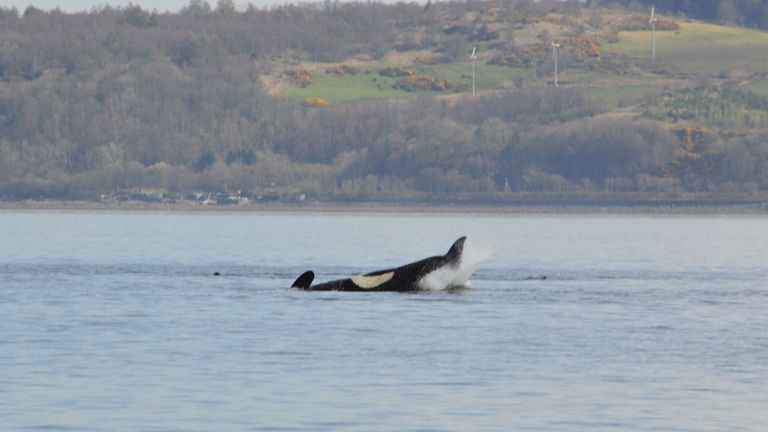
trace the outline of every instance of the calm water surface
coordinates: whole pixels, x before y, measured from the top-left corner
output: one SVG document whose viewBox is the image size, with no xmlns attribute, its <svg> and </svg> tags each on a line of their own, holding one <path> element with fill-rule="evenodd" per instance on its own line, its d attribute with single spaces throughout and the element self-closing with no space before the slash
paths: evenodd
<svg viewBox="0 0 768 432">
<path fill-rule="evenodd" d="M 445 215 L 39 212 L 1 211 L 0 216 L 0 430 L 134 430 L 139 431 L 315 430 L 557 430 L 763 431 L 768 420 L 768 217 L 525 216 Z M 392 266 L 444 252 L 462 234 L 469 234 L 476 250 L 491 252 L 476 272 L 471 289 L 458 292 L 390 293 L 314 293 L 286 289 L 300 272 L 313 268 L 319 281 Z"/>
</svg>

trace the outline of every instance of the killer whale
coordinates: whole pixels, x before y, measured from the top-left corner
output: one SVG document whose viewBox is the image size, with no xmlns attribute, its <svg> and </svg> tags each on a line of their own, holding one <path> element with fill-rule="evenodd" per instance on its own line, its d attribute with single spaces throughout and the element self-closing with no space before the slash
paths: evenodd
<svg viewBox="0 0 768 432">
<path fill-rule="evenodd" d="M 427 282 L 431 276 L 442 270 L 452 271 L 457 270 L 461 263 L 466 237 L 465 235 L 454 242 L 448 252 L 444 255 L 430 257 L 398 267 L 389 269 L 376 271 L 343 279 L 335 280 L 315 285 L 311 285 L 314 279 L 314 272 L 310 271 L 305 272 L 296 279 L 291 288 L 314 291 L 391 291 L 402 292 L 422 290 L 427 288 Z"/>
</svg>

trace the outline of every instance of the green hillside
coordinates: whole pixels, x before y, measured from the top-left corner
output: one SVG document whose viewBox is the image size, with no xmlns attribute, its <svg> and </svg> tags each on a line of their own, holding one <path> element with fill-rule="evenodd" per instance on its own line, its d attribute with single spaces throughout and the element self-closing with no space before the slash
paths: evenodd
<svg viewBox="0 0 768 432">
<path fill-rule="evenodd" d="M 761 93 L 768 93 L 768 32 L 758 30 L 723 26 L 699 22 L 681 21 L 677 30 L 657 30 L 657 58 L 655 64 L 650 59 L 651 31 L 618 31 L 615 40 L 598 39 L 602 52 L 600 58 L 621 59 L 626 70 L 619 71 L 605 70 L 599 62 L 580 63 L 567 60 L 559 65 L 559 78 L 563 85 L 582 89 L 585 93 L 611 106 L 626 104 L 657 92 L 662 88 L 687 86 L 702 78 L 719 79 L 745 79 L 749 89 Z M 418 76 L 432 76 L 449 81 L 455 85 L 449 90 L 431 94 L 471 94 L 471 62 L 464 61 L 427 65 L 402 60 L 403 55 L 391 55 L 382 61 L 361 63 L 360 73 L 353 75 L 340 75 L 324 72 L 328 64 L 305 64 L 314 74 L 313 83 L 304 87 L 290 84 L 282 88 L 278 94 L 291 100 L 302 101 L 308 98 L 321 98 L 333 103 L 364 99 L 412 96 L 417 93 L 392 88 L 397 79 L 379 75 L 378 70 L 387 66 L 413 69 Z M 489 54 L 476 65 L 476 91 L 482 93 L 490 93 L 515 86 L 516 81 L 524 80 L 526 86 L 551 86 L 554 72 L 551 61 L 525 67 L 511 67 L 489 64 Z M 570 26 L 562 26 L 551 33 L 551 40 L 565 39 L 580 22 L 571 20 Z M 535 30 L 523 29 L 519 33 L 537 33 L 550 28 L 539 25 Z M 440 53 L 430 53 L 435 58 Z M 491 50 L 498 55 L 499 50 Z"/>
<path fill-rule="evenodd" d="M 460 199 L 513 201 L 527 196 L 597 197 L 633 194 L 641 199 L 709 194 L 748 196 L 768 193 L 768 32 L 757 29 L 768 16 L 768 4 L 750 15 L 717 14 L 674 2 L 658 3 L 657 60 L 650 61 L 649 2 L 529 0 L 409 3 L 371 2 L 321 2 L 239 10 L 196 0 L 177 13 L 158 13 L 133 5 L 73 14 L 29 8 L 23 11 L 0 6 L 0 199 L 85 199 L 132 200 L 138 197 L 175 200 L 214 196 L 231 203 L 245 198 L 276 200 Z M 476 48 L 476 97 L 472 97 L 472 48 Z M 756 27 L 750 29 L 714 22 L 742 22 Z M 558 44 L 556 89 L 553 44 Z"/>
</svg>

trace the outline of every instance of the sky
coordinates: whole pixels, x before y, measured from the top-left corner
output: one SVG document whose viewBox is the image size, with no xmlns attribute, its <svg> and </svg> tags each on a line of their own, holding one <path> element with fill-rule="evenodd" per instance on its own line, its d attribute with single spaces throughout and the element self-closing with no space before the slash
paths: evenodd
<svg viewBox="0 0 768 432">
<path fill-rule="evenodd" d="M 7 7 L 16 7 L 21 13 L 30 5 L 34 6 L 40 9 L 49 10 L 57 7 L 66 12 L 74 12 L 87 11 L 95 6 L 108 4 L 114 7 L 120 7 L 125 6 L 129 3 L 138 4 L 144 8 L 149 10 L 156 9 L 161 12 L 168 11 L 177 12 L 183 7 L 189 4 L 189 0 L 0 0 L 0 6 Z M 258 7 L 262 7 L 282 3 L 298 3 L 308 1 L 306 0 L 235 0 L 236 6 L 246 6 L 249 2 Z M 207 0 L 213 8 L 216 4 L 217 0 Z"/>
</svg>

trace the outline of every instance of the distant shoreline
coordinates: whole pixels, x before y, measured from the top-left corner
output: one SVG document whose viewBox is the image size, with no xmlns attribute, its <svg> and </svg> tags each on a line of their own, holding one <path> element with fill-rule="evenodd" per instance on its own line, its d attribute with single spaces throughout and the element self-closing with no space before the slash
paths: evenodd
<svg viewBox="0 0 768 432">
<path fill-rule="evenodd" d="M 714 200 L 604 200 L 534 200 L 515 202 L 457 202 L 369 201 L 329 202 L 288 202 L 254 203 L 234 205 L 205 205 L 193 202 L 171 203 L 158 203 L 134 201 L 111 202 L 58 200 L 25 200 L 21 201 L 0 201 L 0 210 L 118 211 L 247 212 L 344 213 L 472 213 L 495 214 L 629 214 L 708 215 L 768 215 L 768 201 Z"/>
</svg>

